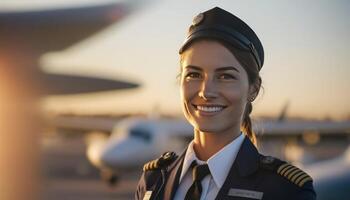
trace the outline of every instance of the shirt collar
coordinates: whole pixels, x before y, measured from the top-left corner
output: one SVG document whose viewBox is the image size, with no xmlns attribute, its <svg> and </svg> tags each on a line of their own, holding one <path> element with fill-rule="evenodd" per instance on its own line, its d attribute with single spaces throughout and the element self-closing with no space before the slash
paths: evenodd
<svg viewBox="0 0 350 200">
<path fill-rule="evenodd" d="M 179 181 L 181 182 L 181 181 L 190 167 L 192 162 L 195 161 L 200 165 L 201 164 L 205 164 L 205 162 L 198 159 L 196 155 L 195 154 L 193 147 L 193 142 L 192 140 L 189 144 L 185 155 L 183 164 Z"/>
<path fill-rule="evenodd" d="M 220 189 L 224 183 L 232 165 L 244 140 L 245 136 L 241 133 L 238 137 L 215 154 L 208 159 L 207 162 L 199 160 L 195 154 L 193 147 L 193 141 L 189 144 L 186 152 L 179 181 L 181 182 L 182 178 L 183 178 L 190 167 L 191 163 L 195 160 L 199 164 L 208 164 L 209 169 L 214 181 Z"/>
</svg>

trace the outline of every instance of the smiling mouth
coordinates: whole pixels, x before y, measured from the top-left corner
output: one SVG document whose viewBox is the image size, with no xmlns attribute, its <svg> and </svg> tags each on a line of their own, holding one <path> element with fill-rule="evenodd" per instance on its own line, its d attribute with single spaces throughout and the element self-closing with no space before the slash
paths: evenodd
<svg viewBox="0 0 350 200">
<path fill-rule="evenodd" d="M 216 113 L 221 111 L 227 107 L 228 106 L 216 105 L 196 105 L 192 104 L 196 110 L 203 112 L 210 113 Z"/>
</svg>

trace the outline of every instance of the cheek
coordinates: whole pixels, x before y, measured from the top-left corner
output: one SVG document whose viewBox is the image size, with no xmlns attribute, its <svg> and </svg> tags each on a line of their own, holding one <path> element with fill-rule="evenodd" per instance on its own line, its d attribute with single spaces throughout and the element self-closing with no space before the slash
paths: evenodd
<svg viewBox="0 0 350 200">
<path fill-rule="evenodd" d="M 236 84 L 238 85 L 231 85 L 231 86 L 224 89 L 221 91 L 225 91 L 225 95 L 230 102 L 235 103 L 245 102 L 245 101 L 247 97 L 247 88 L 244 87 L 244 85 Z"/>
<path fill-rule="evenodd" d="M 197 89 L 196 83 L 190 82 L 182 81 L 180 91 L 182 103 L 183 102 L 185 103 L 191 100 L 196 94 L 198 90 Z"/>
<path fill-rule="evenodd" d="M 197 93 L 195 92 L 197 91 L 195 85 L 191 83 L 183 82 L 181 82 L 181 86 L 180 91 L 181 99 L 182 103 L 183 111 L 186 117 L 189 118 L 191 115 L 190 109 L 191 111 L 190 104 L 191 100 L 195 97 Z"/>
<path fill-rule="evenodd" d="M 236 85 L 226 89 L 225 91 L 229 91 L 231 92 L 227 92 L 222 96 L 224 96 L 231 106 L 230 114 L 232 118 L 234 118 L 238 120 L 241 120 L 242 119 L 245 108 L 247 101 L 247 90 L 248 90 L 244 85 L 240 85 L 238 84 Z"/>
<path fill-rule="evenodd" d="M 181 82 L 180 87 L 180 95 L 182 104 L 185 104 L 187 96 L 187 89 L 185 85 L 184 86 L 183 82 Z"/>
</svg>

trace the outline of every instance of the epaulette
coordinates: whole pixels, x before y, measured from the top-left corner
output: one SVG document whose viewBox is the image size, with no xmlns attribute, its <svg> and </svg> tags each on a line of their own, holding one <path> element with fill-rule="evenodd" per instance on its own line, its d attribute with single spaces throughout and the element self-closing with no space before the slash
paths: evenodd
<svg viewBox="0 0 350 200">
<path fill-rule="evenodd" d="M 174 161 L 175 161 L 178 156 L 177 156 L 175 152 L 166 152 L 159 157 L 159 158 L 146 163 L 143 167 L 143 171 L 155 170 L 163 168 L 169 165 Z"/>
<path fill-rule="evenodd" d="M 284 163 L 277 169 L 277 173 L 286 178 L 293 183 L 299 186 L 299 187 L 303 187 L 304 184 L 309 181 L 313 181 L 311 177 L 306 173 L 300 169 L 288 163 Z"/>
<path fill-rule="evenodd" d="M 269 156 L 261 156 L 260 161 L 261 165 L 266 169 L 269 169 L 274 171 L 278 174 L 289 180 L 291 182 L 295 184 L 300 187 L 303 187 L 304 184 L 309 181 L 312 181 L 312 178 L 306 173 L 300 169 L 290 164 L 273 157 Z"/>
</svg>

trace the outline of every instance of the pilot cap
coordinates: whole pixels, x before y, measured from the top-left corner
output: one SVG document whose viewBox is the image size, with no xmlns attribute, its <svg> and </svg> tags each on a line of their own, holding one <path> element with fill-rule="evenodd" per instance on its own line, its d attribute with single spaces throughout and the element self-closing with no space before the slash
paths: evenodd
<svg viewBox="0 0 350 200">
<path fill-rule="evenodd" d="M 237 17 L 230 13 L 218 7 L 214 8 L 199 14 L 195 16 L 191 25 L 189 29 L 187 37 L 179 51 L 180 54 L 184 52 L 189 45 L 195 40 L 199 38 L 210 38 L 219 40 L 228 43 L 233 46 L 243 50 L 249 51 L 255 59 L 258 66 L 258 71 L 262 68 L 264 60 L 264 52 L 263 47 L 259 39 L 255 33 L 247 24 Z"/>
</svg>

